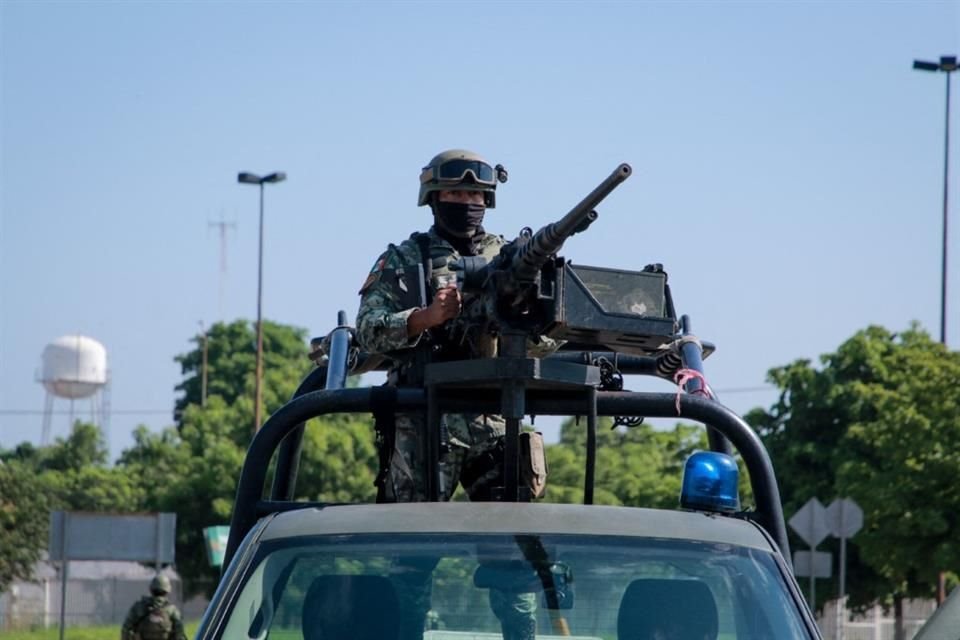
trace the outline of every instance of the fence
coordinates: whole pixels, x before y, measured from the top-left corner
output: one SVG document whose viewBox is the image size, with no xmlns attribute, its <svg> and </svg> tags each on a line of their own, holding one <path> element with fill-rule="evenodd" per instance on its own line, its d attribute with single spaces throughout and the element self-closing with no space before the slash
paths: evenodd
<svg viewBox="0 0 960 640">
<path fill-rule="evenodd" d="M 111 577 L 69 579 L 67 583 L 67 608 L 65 618 L 66 626 L 120 625 L 134 602 L 148 593 L 150 577 Z M 0 595 L 0 631 L 19 629 L 55 627 L 59 624 L 61 597 L 61 582 L 55 577 L 43 577 L 34 582 L 17 582 L 6 592 Z M 824 640 L 893 640 L 895 623 L 892 610 L 886 611 L 878 605 L 860 615 L 853 615 L 848 611 L 844 622 L 837 601 L 830 601 L 817 618 Z M 911 640 L 936 608 L 933 600 L 906 600 L 903 607 L 906 640 Z M 201 616 L 207 603 L 206 598 L 196 597 L 184 603 L 181 596 L 181 585 L 178 578 L 172 578 L 171 601 L 180 608 L 185 620 L 195 620 Z"/>
<path fill-rule="evenodd" d="M 895 636 L 895 622 L 892 609 L 886 610 L 877 604 L 862 614 L 854 615 L 849 611 L 842 612 L 837 599 L 826 604 L 818 619 L 818 624 L 825 640 L 893 640 Z M 936 607 L 935 600 L 904 600 L 903 605 L 905 639 L 910 640 L 916 635 L 922 625 L 932 614 Z"/>
<path fill-rule="evenodd" d="M 141 597 L 149 593 L 149 578 L 104 577 L 95 579 L 68 579 L 65 618 L 66 626 L 117 625 L 122 623 L 130 607 Z M 0 596 L 0 630 L 55 627 L 59 625 L 61 602 L 61 583 L 59 579 L 44 577 L 35 582 L 18 582 Z M 170 600 L 181 609 L 185 620 L 200 618 L 207 600 L 195 597 L 184 604 L 181 597 L 180 580 L 173 579 Z"/>
</svg>

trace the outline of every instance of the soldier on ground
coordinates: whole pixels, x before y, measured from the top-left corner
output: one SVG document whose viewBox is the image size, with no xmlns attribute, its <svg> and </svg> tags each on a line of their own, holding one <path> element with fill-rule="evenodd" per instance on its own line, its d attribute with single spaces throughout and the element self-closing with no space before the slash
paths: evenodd
<svg viewBox="0 0 960 640">
<path fill-rule="evenodd" d="M 492 261 L 506 241 L 501 236 L 487 233 L 483 226 L 486 210 L 495 208 L 497 182 L 506 182 L 506 171 L 499 165 L 493 167 L 477 154 L 464 150 L 449 150 L 436 155 L 421 172 L 418 206 L 430 206 L 434 222 L 427 232 L 415 233 L 398 245 L 392 245 L 378 258 L 360 290 L 361 302 L 357 317 L 357 338 L 362 349 L 372 354 L 387 354 L 396 365 L 389 373 L 389 383 L 404 386 L 421 386 L 423 363 L 495 356 L 497 343 L 490 337 L 455 333 L 452 323 L 474 300 L 457 289 L 452 263 L 463 256 L 482 256 Z M 506 424 L 500 415 L 468 414 L 445 414 L 441 425 L 446 445 L 441 462 L 440 499 L 449 500 L 459 483 L 471 500 L 491 500 L 490 488 L 502 470 L 502 442 Z M 397 414 L 392 425 L 377 425 L 381 465 L 377 481 L 379 502 L 414 502 L 427 500 L 421 455 L 421 415 Z M 532 594 L 508 594 L 490 589 L 491 605 L 509 640 L 525 640 L 535 635 L 535 599 Z M 415 600 L 403 609 L 413 613 L 400 629 L 403 640 L 421 637 L 424 617 L 429 607 L 429 572 L 433 567 L 423 567 L 424 571 L 408 572 L 398 596 Z M 543 355 L 556 347 L 545 338 L 535 347 L 531 341 L 531 355 Z M 417 279 L 422 264 L 424 277 L 423 292 Z"/>
<path fill-rule="evenodd" d="M 167 598 L 171 590 L 170 580 L 165 575 L 157 574 L 150 583 L 151 596 L 144 596 L 132 606 L 122 627 L 121 640 L 186 640 L 180 612 Z"/>
</svg>

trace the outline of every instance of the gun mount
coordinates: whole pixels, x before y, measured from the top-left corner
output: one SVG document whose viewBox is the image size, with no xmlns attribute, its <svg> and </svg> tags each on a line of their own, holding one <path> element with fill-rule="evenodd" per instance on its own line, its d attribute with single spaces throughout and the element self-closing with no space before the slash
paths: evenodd
<svg viewBox="0 0 960 640">
<path fill-rule="evenodd" d="M 458 273 L 458 285 L 463 292 L 475 295 L 473 304 L 468 306 L 453 332 L 468 335 L 473 332 L 500 336 L 501 352 L 519 354 L 523 349 L 522 340 L 542 336 L 575 343 L 579 348 L 613 350 L 642 355 L 653 353 L 672 340 L 678 327 L 665 272 L 657 265 L 650 265 L 640 272 L 571 264 L 556 255 L 568 238 L 585 230 L 598 219 L 597 206 L 633 173 L 630 164 L 623 163 L 565 215 L 534 233 L 526 230 L 504 247 L 496 258 L 489 262 L 480 256 L 462 257 L 452 266 Z"/>
</svg>

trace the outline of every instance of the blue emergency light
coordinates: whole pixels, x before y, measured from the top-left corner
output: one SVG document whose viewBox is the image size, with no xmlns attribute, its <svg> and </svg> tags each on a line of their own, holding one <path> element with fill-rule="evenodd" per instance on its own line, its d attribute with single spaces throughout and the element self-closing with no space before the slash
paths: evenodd
<svg viewBox="0 0 960 640">
<path fill-rule="evenodd" d="M 680 502 L 683 508 L 702 511 L 735 512 L 740 509 L 738 489 L 738 468 L 734 458 L 723 453 L 700 451 L 691 455 L 685 463 Z"/>
</svg>

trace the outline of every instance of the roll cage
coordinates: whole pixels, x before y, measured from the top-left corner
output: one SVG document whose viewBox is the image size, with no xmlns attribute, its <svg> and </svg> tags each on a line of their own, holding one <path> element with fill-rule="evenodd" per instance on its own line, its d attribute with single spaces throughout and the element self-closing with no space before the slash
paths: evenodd
<svg viewBox="0 0 960 640">
<path fill-rule="evenodd" d="M 338 326 L 327 336 L 327 355 L 302 381 L 290 401 L 270 416 L 253 438 L 245 458 L 238 487 L 223 566 L 227 567 L 245 536 L 260 518 L 276 512 L 327 506 L 331 503 L 295 501 L 295 490 L 306 420 L 335 413 L 425 413 L 423 440 L 425 445 L 424 467 L 428 500 L 438 501 L 438 466 L 440 446 L 440 419 L 443 413 L 471 412 L 503 415 L 506 421 L 504 501 L 521 501 L 525 498 L 518 484 L 518 445 L 521 419 L 527 415 L 573 415 L 586 417 L 586 440 L 584 504 L 593 503 L 596 456 L 597 421 L 599 416 L 685 418 L 706 424 L 710 450 L 728 454 L 736 449 L 746 466 L 757 510 L 735 514 L 762 527 L 778 547 L 787 566 L 791 566 L 786 528 L 777 482 L 769 455 L 756 433 L 741 417 L 717 401 L 703 380 L 703 360 L 714 348 L 692 338 L 689 317 L 681 317 L 676 363 L 684 370 L 700 373 L 679 382 L 686 394 L 621 391 L 615 379 L 622 374 L 674 378 L 659 357 L 582 349 L 575 344 L 544 358 L 528 358 L 516 348 L 503 350 L 497 358 L 426 364 L 423 387 L 392 387 L 344 388 L 347 374 L 387 368 L 374 357 L 357 351 L 345 312 L 338 313 Z M 263 495 L 269 464 L 276 452 L 277 461 L 268 498 Z"/>
</svg>

